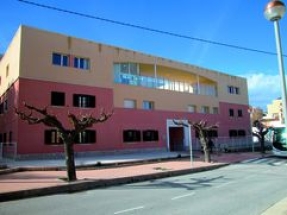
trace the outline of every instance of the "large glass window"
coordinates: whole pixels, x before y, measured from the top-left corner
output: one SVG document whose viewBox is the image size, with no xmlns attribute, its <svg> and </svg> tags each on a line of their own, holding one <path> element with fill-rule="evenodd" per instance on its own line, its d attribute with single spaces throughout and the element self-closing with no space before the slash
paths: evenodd
<svg viewBox="0 0 287 215">
<path fill-rule="evenodd" d="M 128 74 L 137 75 L 139 74 L 138 69 L 138 64 L 136 63 L 121 63 L 117 64 L 114 64 L 114 67 L 117 68 L 119 64 L 119 70 L 120 70 L 119 72 Z"/>
</svg>

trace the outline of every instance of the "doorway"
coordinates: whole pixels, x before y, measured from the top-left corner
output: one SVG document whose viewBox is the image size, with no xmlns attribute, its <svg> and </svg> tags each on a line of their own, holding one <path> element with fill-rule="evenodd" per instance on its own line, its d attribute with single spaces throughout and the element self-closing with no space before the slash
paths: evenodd
<svg viewBox="0 0 287 215">
<path fill-rule="evenodd" d="M 171 152 L 178 151 L 183 151 L 184 149 L 184 131 L 183 127 L 169 127 L 169 142 L 170 150 Z"/>
<path fill-rule="evenodd" d="M 187 127 L 178 125 L 173 122 L 175 121 L 171 119 L 167 119 L 167 146 L 168 150 L 172 152 L 177 151 L 188 151 L 190 147 L 191 141 L 191 130 L 189 126 Z M 185 123 L 188 123 L 187 120 L 181 120 Z"/>
</svg>

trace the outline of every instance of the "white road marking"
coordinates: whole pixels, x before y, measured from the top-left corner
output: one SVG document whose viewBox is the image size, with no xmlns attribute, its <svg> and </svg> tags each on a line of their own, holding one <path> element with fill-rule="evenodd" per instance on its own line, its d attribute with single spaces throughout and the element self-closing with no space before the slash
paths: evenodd
<svg viewBox="0 0 287 215">
<path fill-rule="evenodd" d="M 170 199 L 172 200 L 177 200 L 178 199 L 187 197 L 195 195 L 195 192 L 190 193 L 185 195 L 177 196 Z"/>
<path fill-rule="evenodd" d="M 223 183 L 215 187 L 216 188 L 221 188 L 228 185 L 235 183 L 236 182 L 226 182 L 228 183 Z"/>
<path fill-rule="evenodd" d="M 144 207 L 145 206 L 140 206 L 138 207 L 132 208 L 119 211 L 115 212 L 114 215 L 126 213 L 131 212 L 137 210 L 143 209 Z"/>
<path fill-rule="evenodd" d="M 280 166 L 278 165 L 283 165 L 283 162 L 279 161 L 280 162 L 274 162 L 273 165 Z"/>
</svg>

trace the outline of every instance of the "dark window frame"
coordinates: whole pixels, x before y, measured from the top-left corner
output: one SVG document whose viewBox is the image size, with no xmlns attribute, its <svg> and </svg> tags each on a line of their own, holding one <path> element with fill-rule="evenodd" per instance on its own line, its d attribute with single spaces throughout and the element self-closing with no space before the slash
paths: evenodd
<svg viewBox="0 0 287 215">
<path fill-rule="evenodd" d="M 74 143 L 78 145 L 85 144 L 94 144 L 96 143 L 96 139 L 97 135 L 96 134 L 96 130 L 86 130 L 84 131 L 83 131 L 77 134 L 75 138 Z"/>
<path fill-rule="evenodd" d="M 218 136 L 218 130 L 213 129 L 211 130 L 206 130 L 204 131 L 207 138 L 217 138 Z M 195 137 L 198 138 L 199 138 L 199 134 L 196 130 L 195 132 Z"/>
<path fill-rule="evenodd" d="M 128 130 L 123 130 L 123 142 L 140 142 L 141 140 L 141 134 L 140 130 L 132 129 L 126 129 Z"/>
<path fill-rule="evenodd" d="M 238 131 L 234 129 L 230 129 L 229 132 L 229 137 L 238 137 Z"/>
<path fill-rule="evenodd" d="M 235 113 L 234 115 L 234 109 L 231 109 L 230 107 L 229 112 L 229 117 L 234 117 Z"/>
<path fill-rule="evenodd" d="M 73 67 L 79 69 L 89 70 L 90 68 L 90 60 L 89 58 L 79 57 L 74 57 L 74 60 Z"/>
<path fill-rule="evenodd" d="M 95 108 L 96 106 L 96 97 L 92 95 L 78 94 L 73 94 L 73 105 L 74 107 L 89 108 Z"/>
<path fill-rule="evenodd" d="M 69 65 L 69 60 L 70 60 L 68 55 L 63 54 L 54 52 L 53 54 L 52 52 L 52 64 L 55 65 L 59 66 L 68 67 Z"/>
<path fill-rule="evenodd" d="M 144 142 L 157 141 L 159 141 L 159 132 L 156 130 L 149 129 L 147 130 L 142 131 L 142 135 L 143 139 Z"/>
<path fill-rule="evenodd" d="M 60 133 L 55 129 L 44 130 L 44 135 L 45 145 L 63 145 L 63 141 L 61 137 L 60 138 Z"/>
<path fill-rule="evenodd" d="M 241 117 L 239 118 L 243 117 L 243 110 L 242 109 L 238 109 L 238 114 L 237 112 L 238 116 L 239 117 Z"/>
<path fill-rule="evenodd" d="M 65 94 L 64 92 L 52 91 L 51 94 L 51 105 L 54 106 L 65 106 Z"/>
<path fill-rule="evenodd" d="M 237 131 L 238 137 L 245 137 L 246 135 L 246 131 L 243 129 L 241 129 Z"/>
</svg>

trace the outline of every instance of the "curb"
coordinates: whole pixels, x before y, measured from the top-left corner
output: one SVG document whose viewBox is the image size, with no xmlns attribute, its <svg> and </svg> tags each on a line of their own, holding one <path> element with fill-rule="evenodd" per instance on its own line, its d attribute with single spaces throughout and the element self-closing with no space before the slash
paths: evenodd
<svg viewBox="0 0 287 215">
<path fill-rule="evenodd" d="M 181 156 L 179 157 L 173 157 L 159 158 L 155 158 L 144 160 L 123 161 L 107 163 L 103 162 L 98 162 L 91 164 L 86 164 L 76 165 L 76 169 L 79 170 L 101 169 L 106 168 L 110 168 L 128 166 L 140 165 L 153 163 L 162 162 L 166 162 L 174 160 L 182 160 L 187 159 L 190 157 L 188 156 Z M 33 171 L 62 171 L 66 170 L 66 166 L 26 166 L 16 167 L 10 168 L 6 166 L 6 168 L 2 169 L 0 169 L 0 175 L 14 173 L 14 172 Z"/>
<path fill-rule="evenodd" d="M 2 202 L 22 199 L 25 198 L 29 198 L 43 196 L 59 194 L 70 193 L 78 192 L 92 189 L 96 189 L 98 188 L 131 183 L 147 181 L 149 180 L 175 176 L 212 170 L 220 168 L 230 164 L 215 164 L 217 165 L 196 168 L 194 169 L 187 169 L 172 171 L 163 172 L 144 175 L 133 176 L 129 177 L 124 177 L 112 179 L 96 180 L 85 180 L 73 182 L 67 184 L 35 189 L 25 190 L 16 191 L 4 193 L 0 193 L 0 202 Z"/>
</svg>

